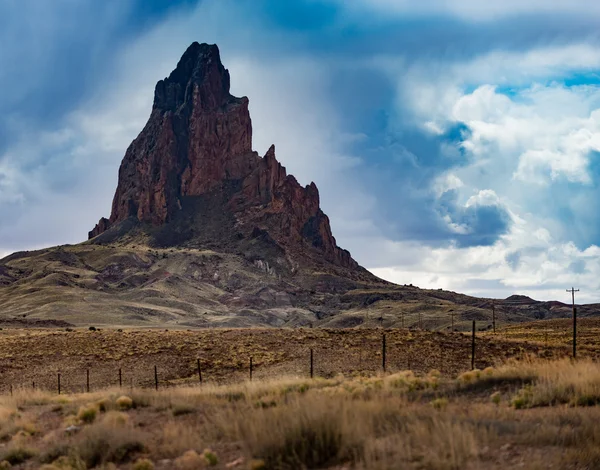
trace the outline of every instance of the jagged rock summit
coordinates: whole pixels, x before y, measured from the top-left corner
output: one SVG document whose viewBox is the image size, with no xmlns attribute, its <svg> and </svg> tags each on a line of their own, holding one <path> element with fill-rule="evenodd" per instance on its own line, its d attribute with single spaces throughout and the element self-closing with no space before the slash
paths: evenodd
<svg viewBox="0 0 600 470">
<path fill-rule="evenodd" d="M 230 95 L 230 75 L 222 64 L 217 46 L 194 42 L 186 51 L 169 77 L 159 81 L 156 86 L 152 111 L 146 126 L 128 148 L 120 168 L 118 183 L 109 220 L 103 217 L 89 235 L 100 243 L 144 226 L 155 246 L 207 244 L 231 251 L 240 251 L 240 243 L 247 250 L 258 244 L 276 251 L 293 265 L 306 259 L 321 259 L 339 267 L 353 269 L 360 268 L 349 252 L 338 247 L 330 229 L 329 219 L 319 207 L 319 193 L 315 183 L 302 187 L 277 160 L 273 145 L 262 158 L 252 148 L 252 126 L 246 97 L 238 98 Z"/>
</svg>

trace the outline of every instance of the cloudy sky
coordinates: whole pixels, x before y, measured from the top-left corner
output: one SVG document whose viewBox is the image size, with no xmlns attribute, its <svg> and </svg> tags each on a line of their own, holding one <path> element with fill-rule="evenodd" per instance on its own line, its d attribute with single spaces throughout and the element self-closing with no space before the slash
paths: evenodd
<svg viewBox="0 0 600 470">
<path fill-rule="evenodd" d="M 315 181 L 320 189 L 323 210 L 330 216 L 337 242 L 377 275 L 395 282 L 500 298 L 519 292 L 540 299 L 568 300 L 567 287 L 579 287 L 581 301 L 600 302 L 600 70 L 600 3 L 587 0 L 506 0 L 498 3 L 475 0 L 162 0 L 2 0 L 0 10 L 0 256 L 14 251 L 82 241 L 100 217 L 109 215 L 120 162 L 127 146 L 142 128 L 151 110 L 154 84 L 170 72 L 192 41 L 217 43 L 232 78 L 232 94 L 249 96 L 256 150 L 262 154 L 275 142 L 279 160 L 304 184 Z"/>
</svg>

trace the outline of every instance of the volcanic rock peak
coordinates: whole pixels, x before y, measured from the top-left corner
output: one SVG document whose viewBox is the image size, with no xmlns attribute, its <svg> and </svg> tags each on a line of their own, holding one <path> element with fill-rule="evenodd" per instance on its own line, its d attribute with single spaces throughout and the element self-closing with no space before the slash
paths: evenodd
<svg viewBox="0 0 600 470">
<path fill-rule="evenodd" d="M 153 108 L 146 126 L 128 148 L 119 170 L 119 179 L 109 220 L 103 217 L 89 234 L 89 238 L 96 237 L 129 218 L 154 227 L 169 225 L 190 199 L 218 194 L 219 210 L 232 216 L 236 222 L 236 228 L 242 236 L 251 237 L 257 230 L 264 231 L 283 248 L 295 252 L 308 248 L 335 265 L 352 268 L 359 267 L 348 252 L 337 247 L 326 216 L 319 207 L 319 194 L 315 183 L 302 187 L 275 158 L 275 147 L 271 146 L 263 158 L 252 150 L 252 129 L 247 97 L 237 98 L 230 94 L 230 75 L 222 64 L 217 46 L 194 42 L 185 52 L 172 73 L 156 84 Z"/>
</svg>

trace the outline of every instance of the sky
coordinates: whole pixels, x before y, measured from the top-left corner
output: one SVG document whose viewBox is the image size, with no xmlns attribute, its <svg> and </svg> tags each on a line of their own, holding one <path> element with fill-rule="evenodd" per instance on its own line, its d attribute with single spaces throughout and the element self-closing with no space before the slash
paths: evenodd
<svg viewBox="0 0 600 470">
<path fill-rule="evenodd" d="M 278 158 L 303 185 L 314 181 L 320 190 L 322 208 L 329 216 L 336 241 L 374 274 L 393 282 L 496 298 L 520 293 L 541 300 L 569 300 L 566 288 L 579 288 L 578 302 L 600 302 L 600 128 L 600 3 L 587 0 L 506 0 L 500 3 L 471 0 L 126 0 L 0 0 L 0 257 L 12 252 L 83 241 L 100 217 L 109 215 L 119 164 L 129 143 L 137 136 L 150 114 L 155 83 L 169 74 L 192 41 L 216 43 L 231 75 L 232 94 L 249 97 L 255 148 L 262 155 L 274 142 Z"/>
</svg>

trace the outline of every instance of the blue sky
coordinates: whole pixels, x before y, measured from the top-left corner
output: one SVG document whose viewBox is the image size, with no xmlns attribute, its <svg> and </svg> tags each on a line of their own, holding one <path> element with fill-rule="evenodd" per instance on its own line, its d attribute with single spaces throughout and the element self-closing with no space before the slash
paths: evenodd
<svg viewBox="0 0 600 470">
<path fill-rule="evenodd" d="M 254 130 L 254 147 L 261 155 L 274 142 L 279 160 L 304 184 L 315 180 L 338 243 L 375 274 L 396 282 L 495 297 L 519 293 L 542 299 L 567 299 L 566 287 L 580 287 L 582 301 L 600 301 L 600 214 L 598 210 L 600 165 L 600 5 L 581 0 L 479 2 L 474 0 L 352 0 L 225 0 L 145 1 L 5 0 L 0 5 L 0 177 L 0 253 L 82 241 L 101 215 L 108 215 L 117 179 L 117 169 L 127 146 L 142 128 L 150 112 L 154 83 L 168 74 L 192 41 L 217 43 L 232 78 L 232 93 L 249 97 Z"/>
</svg>

